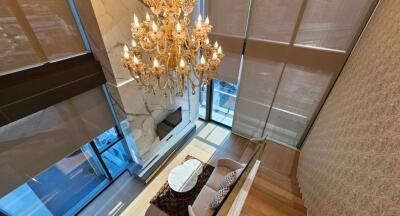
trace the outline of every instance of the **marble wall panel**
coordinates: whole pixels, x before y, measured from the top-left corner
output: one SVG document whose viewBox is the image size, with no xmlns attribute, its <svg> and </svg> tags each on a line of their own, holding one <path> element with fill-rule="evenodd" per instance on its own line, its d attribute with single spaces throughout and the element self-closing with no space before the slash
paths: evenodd
<svg viewBox="0 0 400 216">
<path fill-rule="evenodd" d="M 183 98 L 176 98 L 174 93 L 167 94 L 166 97 L 158 92 L 154 95 L 147 92 L 133 80 L 127 69 L 123 68 L 120 62 L 122 48 L 124 44 L 129 43 L 131 38 L 130 26 L 134 12 L 142 21 L 145 17 L 145 13 L 150 12 L 146 5 L 139 0 L 105 0 L 101 1 L 93 0 L 89 1 L 75 1 L 78 11 L 87 34 L 88 34 L 91 46 L 94 47 L 93 51 L 102 65 L 108 81 L 107 86 L 113 103 L 120 121 L 127 120 L 131 129 L 131 134 L 134 138 L 135 144 L 142 157 L 160 142 L 156 132 L 157 124 L 161 122 L 169 113 L 173 111 L 179 106 L 186 110 L 187 118 L 194 119 L 196 116 L 190 115 L 189 96 L 187 95 Z M 195 13 L 198 14 L 200 7 L 196 7 Z"/>
</svg>

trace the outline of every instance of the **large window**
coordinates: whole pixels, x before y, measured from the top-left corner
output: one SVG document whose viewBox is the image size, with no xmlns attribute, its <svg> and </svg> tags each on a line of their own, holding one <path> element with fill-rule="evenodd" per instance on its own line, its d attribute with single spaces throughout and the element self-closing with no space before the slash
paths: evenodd
<svg viewBox="0 0 400 216">
<path fill-rule="evenodd" d="M 212 120 L 223 124 L 230 127 L 232 126 L 233 118 L 235 107 L 237 91 L 237 85 L 230 83 L 218 80 L 213 80 L 212 97 L 212 109 L 211 118 Z"/>
<path fill-rule="evenodd" d="M 238 88 L 236 84 L 231 83 L 219 80 L 213 80 L 210 88 L 205 88 L 200 91 L 199 100 L 199 117 L 204 120 L 211 120 L 229 127 L 232 127 L 233 119 L 235 108 L 237 92 Z M 207 99 L 207 93 L 209 94 L 208 97 L 212 97 L 210 105 L 208 104 Z"/>
<path fill-rule="evenodd" d="M 40 216 L 63 215 L 74 215 L 86 204 L 100 192 L 126 169 L 130 161 L 125 150 L 123 141 L 115 128 L 111 128 L 90 142 L 37 175 L 33 177 L 28 181 L 0 199 L 0 212 L 7 215 L 36 215 Z"/>
</svg>

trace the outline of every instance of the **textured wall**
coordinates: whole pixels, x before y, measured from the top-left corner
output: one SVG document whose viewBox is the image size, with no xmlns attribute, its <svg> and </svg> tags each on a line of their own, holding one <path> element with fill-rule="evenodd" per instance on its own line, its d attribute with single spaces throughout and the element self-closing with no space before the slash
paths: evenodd
<svg viewBox="0 0 400 216">
<path fill-rule="evenodd" d="M 321 111 L 301 151 L 298 172 L 298 178 L 309 215 L 400 215 L 400 11 L 400 0 L 382 0 L 354 52 L 351 56 Z"/>
</svg>

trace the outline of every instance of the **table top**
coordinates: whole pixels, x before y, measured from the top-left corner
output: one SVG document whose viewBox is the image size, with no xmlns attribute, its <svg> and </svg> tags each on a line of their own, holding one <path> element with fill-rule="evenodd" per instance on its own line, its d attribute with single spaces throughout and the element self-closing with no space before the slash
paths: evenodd
<svg viewBox="0 0 400 216">
<path fill-rule="evenodd" d="M 176 191 L 177 192 L 186 192 L 190 190 L 196 185 L 198 176 L 202 171 L 202 164 L 199 160 L 195 159 L 186 160 L 183 164 L 176 167 L 172 169 L 168 177 L 168 183 L 172 190 Z"/>
</svg>

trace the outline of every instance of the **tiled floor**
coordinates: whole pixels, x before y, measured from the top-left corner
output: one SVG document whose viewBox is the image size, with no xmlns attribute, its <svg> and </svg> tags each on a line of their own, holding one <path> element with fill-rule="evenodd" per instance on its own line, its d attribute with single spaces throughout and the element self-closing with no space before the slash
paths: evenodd
<svg viewBox="0 0 400 216">
<path fill-rule="evenodd" d="M 238 160 L 246 147 L 247 140 L 238 136 L 231 134 L 230 130 L 220 126 L 210 123 L 207 124 L 201 121 L 197 121 L 196 126 L 198 131 L 194 137 L 174 155 L 172 159 L 166 164 L 152 181 L 145 185 L 127 173 L 126 172 L 78 215 L 145 215 L 150 205 L 149 202 L 155 195 L 160 188 L 167 180 L 170 170 L 182 162 L 188 154 L 212 165 L 215 165 L 217 159 L 221 157 L 228 157 Z"/>
</svg>

